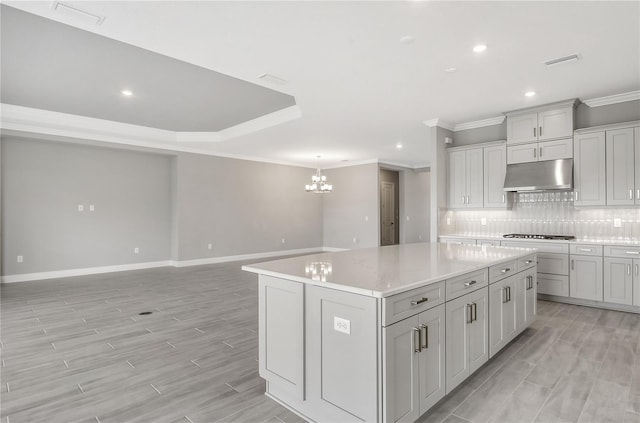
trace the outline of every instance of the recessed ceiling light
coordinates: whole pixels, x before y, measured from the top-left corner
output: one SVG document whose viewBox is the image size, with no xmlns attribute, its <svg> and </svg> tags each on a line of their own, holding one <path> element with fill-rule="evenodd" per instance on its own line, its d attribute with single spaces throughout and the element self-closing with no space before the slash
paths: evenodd
<svg viewBox="0 0 640 423">
<path fill-rule="evenodd" d="M 458 69 L 454 67 L 451 67 L 444 69 L 444 72 L 449 73 L 455 73 L 457 70 Z"/>
<path fill-rule="evenodd" d="M 479 44 L 481 45 L 476 45 L 473 49 L 473 51 L 477 53 L 484 52 L 487 48 L 487 46 L 483 44 Z"/>
<path fill-rule="evenodd" d="M 133 92 L 129 90 L 122 90 L 121 93 L 122 95 L 127 96 L 132 96 L 133 94 Z"/>
<path fill-rule="evenodd" d="M 525 93 L 525 95 L 526 97 L 530 97 L 535 96 L 536 93 L 533 91 L 529 91 Z"/>
<path fill-rule="evenodd" d="M 414 42 L 415 42 L 415 37 L 408 35 L 406 35 L 400 38 L 400 42 L 403 44 L 410 44 Z"/>
<path fill-rule="evenodd" d="M 402 149 L 403 147 L 402 143 L 397 143 L 396 146 L 397 149 Z"/>
</svg>

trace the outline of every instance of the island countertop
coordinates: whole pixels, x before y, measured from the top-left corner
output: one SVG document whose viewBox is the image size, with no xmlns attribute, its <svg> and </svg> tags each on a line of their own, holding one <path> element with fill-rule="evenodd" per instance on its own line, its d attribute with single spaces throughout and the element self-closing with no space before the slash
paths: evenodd
<svg viewBox="0 0 640 423">
<path fill-rule="evenodd" d="M 241 268 L 246 271 L 373 297 L 387 297 L 411 289 L 423 286 L 477 270 L 517 259 L 531 254 L 535 251 L 529 249 L 483 246 L 466 246 L 441 243 L 422 243 L 418 244 L 406 244 L 308 255 L 247 265 Z"/>
</svg>

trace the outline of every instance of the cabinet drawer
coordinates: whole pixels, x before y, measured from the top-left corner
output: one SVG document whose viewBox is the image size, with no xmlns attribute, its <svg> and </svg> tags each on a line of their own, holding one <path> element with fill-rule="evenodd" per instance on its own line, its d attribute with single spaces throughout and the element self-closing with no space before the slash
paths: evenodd
<svg viewBox="0 0 640 423">
<path fill-rule="evenodd" d="M 493 283 L 504 278 L 516 273 L 517 271 L 517 260 L 512 261 L 490 267 L 489 270 L 489 279 L 490 283 Z"/>
<path fill-rule="evenodd" d="M 569 297 L 569 280 L 568 276 L 555 275 L 540 273 L 537 274 L 538 292 L 540 294 L 545 294 L 558 296 L 562 296 Z"/>
<path fill-rule="evenodd" d="M 578 244 L 576 245 L 570 245 L 570 254 L 575 255 L 603 256 L 603 246 L 599 245 L 585 244 Z"/>
<path fill-rule="evenodd" d="M 627 247 L 623 246 L 604 246 L 604 256 L 614 257 L 629 258 L 640 258 L 640 247 L 632 246 Z"/>
<path fill-rule="evenodd" d="M 441 236 L 440 241 L 441 243 L 445 243 L 459 245 L 463 245 L 472 246 L 476 245 L 476 241 L 475 239 L 467 238 L 442 238 Z"/>
<path fill-rule="evenodd" d="M 519 248 L 529 248 L 536 249 L 540 253 L 546 253 L 569 254 L 569 247 L 567 243 L 545 242 L 519 241 L 502 241 L 500 245 L 505 246 Z"/>
<path fill-rule="evenodd" d="M 401 320 L 443 303 L 445 299 L 445 282 L 442 281 L 388 297 L 382 299 L 382 304 L 383 326 L 387 326 Z"/>
<path fill-rule="evenodd" d="M 478 271 L 450 279 L 446 280 L 446 300 L 449 301 L 469 292 L 472 292 L 479 288 L 488 286 L 487 269 Z"/>
<path fill-rule="evenodd" d="M 535 254 L 522 258 L 518 259 L 517 262 L 517 271 L 519 272 L 532 267 L 536 265 L 537 263 L 537 259 Z"/>
<path fill-rule="evenodd" d="M 476 242 L 478 246 L 500 246 L 500 240 L 494 240 L 482 239 L 478 239 Z"/>
<path fill-rule="evenodd" d="M 540 273 L 546 273 L 560 275 L 569 275 L 569 256 L 566 254 L 559 254 L 539 253 L 537 256 L 538 266 L 537 271 Z"/>
</svg>

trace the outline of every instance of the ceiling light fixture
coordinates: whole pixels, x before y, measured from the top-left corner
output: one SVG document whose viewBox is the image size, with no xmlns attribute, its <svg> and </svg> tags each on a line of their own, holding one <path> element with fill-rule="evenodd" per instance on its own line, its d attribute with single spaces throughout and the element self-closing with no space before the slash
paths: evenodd
<svg viewBox="0 0 640 423">
<path fill-rule="evenodd" d="M 400 42 L 403 44 L 410 44 L 414 42 L 415 42 L 415 37 L 408 35 L 407 35 L 400 38 Z"/>
<path fill-rule="evenodd" d="M 128 97 L 133 95 L 133 92 L 129 90 L 123 90 L 122 89 L 121 94 Z"/>
<path fill-rule="evenodd" d="M 579 53 L 575 53 L 570 55 L 545 61 L 544 64 L 548 67 L 564 63 L 581 60 L 580 59 L 580 57 Z"/>
<path fill-rule="evenodd" d="M 444 69 L 444 72 L 449 73 L 455 73 L 457 70 L 458 69 L 454 67 L 451 67 Z"/>
<path fill-rule="evenodd" d="M 476 45 L 473 49 L 474 52 L 479 53 L 484 52 L 487 48 L 487 46 L 483 44 L 479 44 L 481 45 Z"/>
<path fill-rule="evenodd" d="M 328 184 L 326 176 L 322 175 L 320 169 L 319 164 L 320 156 L 317 156 L 318 162 L 316 174 L 312 175 L 312 184 L 305 185 L 306 192 L 318 193 L 320 194 L 327 193 L 331 192 L 333 188 L 331 184 Z"/>
<path fill-rule="evenodd" d="M 526 97 L 530 97 L 535 96 L 536 93 L 533 91 L 529 91 L 524 94 Z"/>
<path fill-rule="evenodd" d="M 403 148 L 403 144 L 401 143 L 397 143 L 396 146 L 397 149 L 401 149 Z"/>
</svg>

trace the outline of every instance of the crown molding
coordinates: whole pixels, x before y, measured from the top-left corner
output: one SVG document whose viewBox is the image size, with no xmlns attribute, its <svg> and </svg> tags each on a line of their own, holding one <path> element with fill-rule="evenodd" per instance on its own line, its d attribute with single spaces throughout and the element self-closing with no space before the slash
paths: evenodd
<svg viewBox="0 0 640 423">
<path fill-rule="evenodd" d="M 640 100 L 640 90 L 635 91 L 630 92 L 617 94 L 603 97 L 595 98 L 587 100 L 583 100 L 583 103 L 590 107 L 597 107 L 614 104 L 631 101 Z"/>
<path fill-rule="evenodd" d="M 506 117 L 505 115 L 498 116 L 470 122 L 458 124 L 455 125 L 453 130 L 454 132 L 484 127 L 498 125 L 503 123 Z"/>
<path fill-rule="evenodd" d="M 439 118 L 436 118 L 432 119 L 423 121 L 424 124 L 429 127 L 436 127 L 436 126 L 453 131 L 454 125 Z"/>
</svg>

